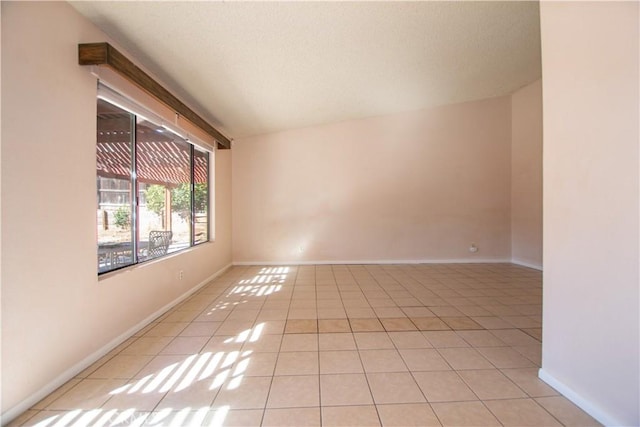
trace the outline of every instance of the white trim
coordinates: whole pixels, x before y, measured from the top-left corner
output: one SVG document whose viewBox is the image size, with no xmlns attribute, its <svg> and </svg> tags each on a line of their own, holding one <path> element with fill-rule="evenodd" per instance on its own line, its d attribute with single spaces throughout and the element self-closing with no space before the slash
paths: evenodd
<svg viewBox="0 0 640 427">
<path fill-rule="evenodd" d="M 543 381 L 558 391 L 565 397 L 599 422 L 606 426 L 622 426 L 627 424 L 621 422 L 603 410 L 592 402 L 583 397 L 571 388 L 563 383 L 541 368 L 538 373 L 538 377 Z"/>
<path fill-rule="evenodd" d="M 543 266 L 540 264 L 535 263 L 531 263 L 526 261 L 515 258 L 511 258 L 511 263 L 530 268 L 535 269 L 541 271 L 543 271 Z"/>
<path fill-rule="evenodd" d="M 189 297 L 201 288 L 228 270 L 233 265 L 230 263 L 202 281 L 192 288 L 155 312 L 90 355 L 66 370 L 38 391 L 6 411 L 0 416 L 1 424 L 5 425 L 7 424 L 80 373 L 139 331 L 170 309 Z"/>
<path fill-rule="evenodd" d="M 345 265 L 394 264 L 449 264 L 458 263 L 462 264 L 475 263 L 511 263 L 511 259 L 424 259 L 420 260 L 334 260 L 296 261 L 284 262 L 286 261 L 234 261 L 233 266 L 273 266 L 296 265 Z"/>
</svg>

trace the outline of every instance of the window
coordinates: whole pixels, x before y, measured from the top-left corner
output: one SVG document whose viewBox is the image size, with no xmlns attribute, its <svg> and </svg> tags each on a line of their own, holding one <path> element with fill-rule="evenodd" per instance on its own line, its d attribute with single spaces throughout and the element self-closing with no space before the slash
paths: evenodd
<svg viewBox="0 0 640 427">
<path fill-rule="evenodd" d="M 97 101 L 97 127 L 96 164 L 97 199 L 97 239 L 98 273 L 103 273 L 155 258 L 209 241 L 209 151 L 197 147 L 158 120 L 149 119 L 153 114 L 138 114 L 115 104 L 99 97 Z"/>
</svg>

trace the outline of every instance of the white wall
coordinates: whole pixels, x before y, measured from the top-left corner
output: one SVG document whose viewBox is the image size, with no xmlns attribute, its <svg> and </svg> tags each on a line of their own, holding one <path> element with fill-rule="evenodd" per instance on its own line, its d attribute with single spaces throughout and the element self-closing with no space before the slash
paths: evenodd
<svg viewBox="0 0 640 427">
<path fill-rule="evenodd" d="M 639 3 L 632 2 L 541 2 L 541 17 L 544 117 L 544 254 L 543 355 L 541 376 L 601 421 L 611 425 L 640 425 L 639 324 L 639 122 Z"/>
<path fill-rule="evenodd" d="M 343 122 L 236 140 L 233 149 L 233 262 L 308 262 L 347 261 L 510 260 L 510 96 L 499 98 L 442 107 L 410 113 Z M 468 250 L 471 243 L 476 243 L 481 250 L 473 255 Z"/>
<path fill-rule="evenodd" d="M 14 414 L 35 396 L 70 375 L 81 363 L 152 314 L 231 263 L 231 183 L 231 152 L 217 151 L 215 163 L 216 218 L 216 241 L 179 254 L 98 280 L 96 273 L 95 189 L 96 81 L 87 68 L 77 65 L 77 44 L 84 42 L 111 41 L 64 2 L 2 2 L 2 225 L 2 413 Z M 185 270 L 185 280 L 178 281 L 177 271 Z"/>
<path fill-rule="evenodd" d="M 517 263 L 535 268 L 542 269 L 542 129 L 542 81 L 538 80 L 515 92 L 512 96 L 512 137 L 511 154 L 512 158 L 511 171 L 511 251 L 512 261 Z"/>
</svg>

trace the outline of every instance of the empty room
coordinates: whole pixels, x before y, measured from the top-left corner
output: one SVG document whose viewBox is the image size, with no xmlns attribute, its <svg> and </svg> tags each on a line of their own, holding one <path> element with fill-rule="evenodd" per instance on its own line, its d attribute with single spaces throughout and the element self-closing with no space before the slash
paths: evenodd
<svg viewBox="0 0 640 427">
<path fill-rule="evenodd" d="M 0 171 L 1 425 L 10 426 L 640 426 L 640 230 L 639 69 L 640 11 L 639 2 L 466 2 L 202 2 L 1 1 Z"/>
</svg>

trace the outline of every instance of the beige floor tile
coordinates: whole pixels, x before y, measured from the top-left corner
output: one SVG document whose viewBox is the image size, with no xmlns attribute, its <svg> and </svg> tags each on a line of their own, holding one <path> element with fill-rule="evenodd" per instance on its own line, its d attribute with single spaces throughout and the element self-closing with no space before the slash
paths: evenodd
<svg viewBox="0 0 640 427">
<path fill-rule="evenodd" d="M 317 309 L 313 308 L 290 308 L 288 314 L 287 319 L 318 319 L 318 314 Z"/>
<path fill-rule="evenodd" d="M 319 354 L 320 370 L 320 374 L 358 373 L 364 372 L 360 359 L 360 354 L 356 351 L 321 351 Z"/>
<path fill-rule="evenodd" d="M 540 342 L 523 332 L 518 329 L 499 329 L 493 330 L 490 332 L 509 346 L 519 346 L 540 345 Z"/>
<path fill-rule="evenodd" d="M 438 348 L 452 348 L 469 347 L 470 345 L 464 340 L 454 331 L 425 331 L 421 333 L 428 340 L 433 347 Z"/>
<path fill-rule="evenodd" d="M 413 376 L 426 398 L 428 402 L 439 402 L 462 401 L 477 400 L 477 397 L 458 375 L 455 371 L 434 371 L 432 372 L 412 372 Z"/>
<path fill-rule="evenodd" d="M 380 319 L 383 325 L 384 329 L 388 332 L 409 331 L 414 331 L 418 329 L 415 326 L 409 319 L 410 318 L 404 317 L 406 318 L 386 318 Z"/>
<path fill-rule="evenodd" d="M 208 322 L 221 322 L 225 321 L 231 312 L 233 310 L 229 307 L 230 308 L 222 308 L 208 309 L 193 320 L 195 322 L 199 322 L 203 321 Z"/>
<path fill-rule="evenodd" d="M 373 401 L 367 380 L 364 374 L 340 374 L 338 375 L 320 375 L 321 405 L 326 406 L 362 405 L 374 403 Z"/>
<path fill-rule="evenodd" d="M 148 415 L 144 422 L 143 426 L 193 426 L 208 425 L 210 420 L 215 416 L 215 412 L 206 407 L 200 408 L 193 408 L 188 407 L 177 409 L 165 408 L 155 411 Z M 118 426 L 123 426 L 136 425 L 127 423 L 115 424 Z"/>
<path fill-rule="evenodd" d="M 37 410 L 43 410 L 47 408 L 51 403 L 63 395 L 78 384 L 82 380 L 78 378 L 75 378 L 67 382 L 50 394 L 41 400 L 32 407 L 32 409 Z"/>
<path fill-rule="evenodd" d="M 262 423 L 262 427 L 320 427 L 320 410 L 319 406 L 314 408 L 293 408 L 271 409 L 265 409 L 264 418 Z"/>
<path fill-rule="evenodd" d="M 440 353 L 453 369 L 457 370 L 474 369 L 491 369 L 495 367 L 475 349 L 471 348 L 443 348 L 438 350 Z"/>
<path fill-rule="evenodd" d="M 352 427 L 356 426 L 361 427 L 375 427 L 381 425 L 379 419 L 375 406 L 371 405 L 365 406 L 350 406 L 328 407 L 322 407 L 322 425 L 329 427 Z"/>
<path fill-rule="evenodd" d="M 318 352 L 281 352 L 278 357 L 275 371 L 275 375 L 281 376 L 294 375 L 305 375 L 318 374 L 319 372 Z"/>
<path fill-rule="evenodd" d="M 152 412 L 164 397 L 166 393 L 157 391 L 148 393 L 143 393 L 143 387 L 135 387 L 137 382 L 134 382 L 133 387 L 120 393 L 113 395 L 102 407 L 103 410 L 113 410 L 111 409 L 121 410 L 130 408 L 134 408 L 139 411 Z"/>
<path fill-rule="evenodd" d="M 71 411 L 64 411 L 42 410 L 43 411 L 38 411 L 22 423 L 18 423 L 18 420 L 11 423 L 6 427 L 21 426 L 35 426 L 39 427 L 44 426 L 67 426 L 72 424 L 88 411 L 81 410 Z"/>
<path fill-rule="evenodd" d="M 439 317 L 461 317 L 465 314 L 455 307 L 449 306 L 436 306 L 434 307 L 429 307 L 432 313 Z"/>
<path fill-rule="evenodd" d="M 530 396 L 533 397 L 558 396 L 558 392 L 538 378 L 538 368 L 518 368 L 514 369 L 502 369 L 502 372 Z"/>
<path fill-rule="evenodd" d="M 282 408 L 305 407 L 317 407 L 320 405 L 319 394 L 319 375 L 314 375 L 310 376 L 274 376 L 271 386 L 267 403 L 267 408 Z"/>
<path fill-rule="evenodd" d="M 425 317 L 434 317 L 437 315 L 433 311 L 426 307 L 422 306 L 423 305 L 419 303 L 414 306 L 409 307 L 407 306 L 401 306 L 403 313 L 408 317 L 418 317 L 416 318 Z"/>
<path fill-rule="evenodd" d="M 498 400 L 484 401 L 485 404 L 504 426 L 524 427 L 525 426 L 561 426 L 561 424 L 544 409 L 532 399 L 513 399 L 511 400 Z"/>
<path fill-rule="evenodd" d="M 587 427 L 601 426 L 602 425 L 586 413 L 563 396 L 554 396 L 552 397 L 543 397 L 535 399 L 542 407 L 561 422 L 564 426 Z"/>
<path fill-rule="evenodd" d="M 361 332 L 353 334 L 356 342 L 357 347 L 361 350 L 374 349 L 394 349 L 395 347 L 392 341 L 389 336 L 386 332 Z"/>
<path fill-rule="evenodd" d="M 336 319 L 318 319 L 318 329 L 320 333 L 351 333 L 351 328 L 349 322 L 346 318 L 340 318 Z"/>
<path fill-rule="evenodd" d="M 486 330 L 460 330 L 455 333 L 462 338 L 467 342 L 473 347 L 502 347 L 507 345 L 488 331 Z"/>
<path fill-rule="evenodd" d="M 348 319 L 376 319 L 377 315 L 373 309 L 369 307 L 365 299 L 362 304 L 365 307 L 361 306 L 356 307 L 347 305 L 347 300 L 342 300 L 345 304 L 345 309 Z"/>
<path fill-rule="evenodd" d="M 365 372 L 369 373 L 378 372 L 400 372 L 408 370 L 403 360 L 398 351 L 389 349 L 390 350 L 360 350 L 360 356 Z"/>
<path fill-rule="evenodd" d="M 377 293 L 373 293 L 371 294 L 375 297 L 371 297 L 367 296 L 367 299 L 371 307 L 377 308 L 378 307 L 393 307 L 397 306 L 393 299 L 386 297 L 377 297 L 378 295 Z M 385 295 L 385 293 L 381 293 L 381 295 Z"/>
<path fill-rule="evenodd" d="M 541 328 L 541 322 L 532 318 L 528 316 L 522 316 L 502 316 L 502 319 L 509 323 L 517 328 Z"/>
<path fill-rule="evenodd" d="M 399 351 L 405 363 L 410 371 L 428 371 L 451 370 L 449 365 L 435 349 L 401 349 Z"/>
<path fill-rule="evenodd" d="M 97 417 L 126 417 L 129 406 L 139 409 L 132 415 L 153 426 L 148 416 L 163 417 L 159 424 L 228 425 L 312 425 L 380 425 L 420 425 L 457 424 L 489 425 L 498 422 L 486 406 L 490 405 L 507 425 L 513 421 L 512 407 L 523 406 L 514 423 L 544 422 L 547 411 L 568 425 L 591 425 L 596 422 L 536 377 L 541 357 L 541 274 L 506 264 L 486 266 L 454 264 L 450 265 L 398 265 L 271 267 L 234 267 L 141 330 L 24 415 L 36 419 L 56 417 L 50 424 L 92 425 Z M 101 383 L 84 383 L 85 390 L 76 390 L 87 376 L 123 377 L 118 387 L 99 390 Z M 55 404 L 75 406 L 76 401 L 92 405 L 104 403 L 102 409 L 39 411 Z M 256 276 L 273 275 L 272 283 L 250 283 Z M 524 395 L 541 398 L 537 403 Z M 432 408 L 424 399 L 434 401 Z M 124 418 L 117 425 L 127 425 Z M 281 288 L 266 288 L 276 284 Z"/>
<path fill-rule="evenodd" d="M 214 401 L 213 406 L 217 408 L 228 406 L 235 409 L 263 409 L 267 400 L 272 378 L 270 377 L 248 377 L 238 376 L 228 380 L 220 389 Z"/>
<path fill-rule="evenodd" d="M 345 292 L 341 292 L 343 305 L 347 310 L 354 308 L 369 308 L 371 307 L 368 301 L 362 293 L 357 291 L 355 292 L 347 291 L 343 291 Z"/>
<path fill-rule="evenodd" d="M 242 351 L 263 352 L 279 352 L 281 344 L 283 339 L 283 335 L 269 334 L 261 334 L 255 336 L 251 335 L 243 344 Z"/>
<path fill-rule="evenodd" d="M 402 372 L 400 373 L 368 373 L 367 376 L 373 397 L 376 404 L 399 403 L 411 403 L 426 402 L 425 398 L 423 394 L 410 373 Z"/>
<path fill-rule="evenodd" d="M 490 313 L 497 316 L 502 316 L 519 315 L 518 311 L 507 305 L 501 304 L 497 304 L 495 305 L 486 305 L 481 308 L 483 308 Z"/>
<path fill-rule="evenodd" d="M 119 354 L 122 355 L 156 355 L 167 345 L 172 341 L 172 337 L 143 337 L 138 338 L 134 341 Z"/>
<path fill-rule="evenodd" d="M 474 321 L 469 317 L 464 316 L 462 317 L 441 317 L 441 320 L 445 322 L 451 329 L 456 330 L 475 330 L 484 329 L 483 327 Z"/>
<path fill-rule="evenodd" d="M 349 320 L 351 328 L 354 333 L 359 332 L 375 332 L 384 331 L 384 327 L 378 319 L 374 318 L 369 319 L 363 318 L 350 318 Z"/>
<path fill-rule="evenodd" d="M 492 314 L 491 312 L 487 310 L 480 306 L 474 305 L 472 305 L 468 306 L 464 305 L 462 306 L 457 306 L 457 307 L 461 312 L 467 316 L 471 317 L 480 316 L 491 316 Z"/>
<path fill-rule="evenodd" d="M 279 334 L 283 334 L 285 330 L 286 320 L 265 320 L 257 322 L 257 326 L 262 325 L 262 335 Z M 309 331 L 312 332 L 314 331 Z"/>
<path fill-rule="evenodd" d="M 27 423 L 29 419 L 33 418 L 35 416 L 41 411 L 32 409 L 24 412 L 10 422 L 10 423 L 6 424 L 6 427 L 16 427 L 26 425 L 33 425 L 40 421 L 38 421 L 31 423 Z"/>
<path fill-rule="evenodd" d="M 513 346 L 512 348 L 537 366 L 541 366 L 542 351 L 541 344 L 536 345 L 520 346 Z"/>
<path fill-rule="evenodd" d="M 433 347 L 424 336 L 422 332 L 416 331 L 408 331 L 404 332 L 389 332 L 388 335 L 394 344 L 396 348 L 401 349 L 408 349 L 431 348 Z"/>
<path fill-rule="evenodd" d="M 204 336 L 179 336 L 175 338 L 166 346 L 161 350 L 160 354 L 189 355 L 199 353 L 210 339 L 210 337 Z"/>
<path fill-rule="evenodd" d="M 112 396 L 112 392 L 125 385 L 127 381 L 120 379 L 84 379 L 64 393 L 57 399 L 49 404 L 46 409 L 51 410 L 81 410 L 98 408 L 108 400 Z"/>
<path fill-rule="evenodd" d="M 532 362 L 514 350 L 508 347 L 480 347 L 476 349 L 497 368 L 526 368 L 535 366 Z"/>
<path fill-rule="evenodd" d="M 499 317 L 488 315 L 490 316 L 472 316 L 472 319 L 486 329 L 490 330 L 497 329 L 508 329 L 513 328 L 513 326 Z"/>
<path fill-rule="evenodd" d="M 378 413 L 384 427 L 436 427 L 441 426 L 440 422 L 428 403 L 414 403 L 412 404 L 392 404 L 376 405 Z"/>
<path fill-rule="evenodd" d="M 340 307 L 340 308 L 317 308 L 318 319 L 343 319 L 347 317 L 346 313 L 344 308 Z"/>
<path fill-rule="evenodd" d="M 451 328 L 443 322 L 440 318 L 436 317 L 412 317 L 409 319 L 414 323 L 418 330 L 425 331 L 429 331 L 450 330 Z"/>
<path fill-rule="evenodd" d="M 212 387 L 212 381 L 209 379 L 199 381 L 195 381 L 191 383 L 184 383 L 181 381 L 163 396 L 158 405 L 154 408 L 154 412 L 164 409 L 176 409 L 188 407 L 193 408 L 198 408 L 211 405 L 219 391 L 219 387 Z M 163 388 L 154 390 L 151 394 L 162 394 Z"/>
<path fill-rule="evenodd" d="M 144 336 L 149 337 L 156 337 L 165 336 L 174 337 L 180 334 L 190 323 L 184 322 L 163 322 L 159 323 L 148 331 Z"/>
<path fill-rule="evenodd" d="M 344 308 L 340 295 L 338 291 L 330 292 L 318 291 L 317 294 L 317 301 L 316 301 L 318 309 L 323 308 Z"/>
<path fill-rule="evenodd" d="M 521 330 L 532 337 L 539 341 L 542 341 L 542 328 L 522 328 Z"/>
<path fill-rule="evenodd" d="M 481 402 L 449 402 L 445 403 L 433 403 L 432 407 L 444 427 L 454 426 L 459 427 L 500 426 L 500 422 L 493 416 Z"/>
<path fill-rule="evenodd" d="M 317 320 L 313 319 L 290 319 L 286 321 L 285 331 L 284 329 L 285 334 L 316 333 L 318 332 L 318 325 Z"/>
<path fill-rule="evenodd" d="M 227 320 L 222 323 L 214 333 L 214 335 L 219 336 L 237 336 L 247 331 L 251 331 L 254 323 L 253 321 L 235 320 Z"/>
<path fill-rule="evenodd" d="M 378 318 L 382 319 L 385 318 L 408 318 L 404 312 L 398 307 L 378 307 L 373 309 Z"/>
<path fill-rule="evenodd" d="M 235 308 L 229 315 L 226 319 L 226 321 L 249 321 L 254 322 L 258 316 L 261 310 L 253 310 L 241 309 Z"/>
<path fill-rule="evenodd" d="M 186 357 L 182 355 L 157 355 L 133 377 L 136 381 L 147 377 L 150 383 L 152 382 L 159 387 L 160 382 L 168 380 L 173 375 L 180 371 L 187 371 L 191 365 L 199 356 L 194 355 Z"/>
<path fill-rule="evenodd" d="M 458 374 L 481 400 L 520 398 L 528 397 L 525 393 L 497 369 L 491 370 L 473 370 L 459 371 Z"/>
<path fill-rule="evenodd" d="M 318 334 L 286 334 L 282 339 L 280 350 L 281 352 L 300 351 L 318 351 Z"/>
<path fill-rule="evenodd" d="M 278 352 L 255 352 L 244 357 L 239 361 L 237 361 L 232 372 L 233 375 L 256 376 L 273 376 L 278 356 Z"/>
<path fill-rule="evenodd" d="M 324 333 L 319 335 L 319 351 L 338 350 L 353 350 L 357 349 L 354 338 L 353 334 L 349 333 Z"/>
<path fill-rule="evenodd" d="M 256 319 L 258 322 L 264 320 L 286 320 L 288 313 L 288 309 L 284 308 L 278 309 L 265 309 L 261 310 Z"/>
<path fill-rule="evenodd" d="M 244 341 L 240 339 L 236 336 L 212 336 L 206 343 L 203 347 L 200 352 L 202 353 L 209 352 L 217 353 L 218 352 L 225 352 L 240 351 L 244 345 Z"/>
<path fill-rule="evenodd" d="M 255 426 L 259 426 L 262 420 L 264 411 L 261 409 L 235 409 L 221 408 L 210 411 L 211 415 L 205 421 L 204 426 L 242 427 Z"/>
</svg>

